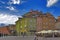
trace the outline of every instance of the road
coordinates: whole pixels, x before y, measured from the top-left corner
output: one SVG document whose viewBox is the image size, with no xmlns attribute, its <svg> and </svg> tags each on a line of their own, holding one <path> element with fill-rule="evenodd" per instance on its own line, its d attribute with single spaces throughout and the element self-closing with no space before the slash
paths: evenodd
<svg viewBox="0 0 60 40">
<path fill-rule="evenodd" d="M 4 36 L 6 37 L 0 37 L 0 40 L 34 40 L 35 36 L 24 36 L 26 37 L 20 36 L 6 36 L 8 37 Z M 42 37 L 44 38 L 40 37 L 39 36 L 38 40 L 60 40 L 60 36 L 59 38 L 48 38 Z"/>
<path fill-rule="evenodd" d="M 34 36 L 24 36 L 26 37 L 20 36 L 9 36 L 5 37 L 0 37 L 0 40 L 34 40 Z"/>
</svg>

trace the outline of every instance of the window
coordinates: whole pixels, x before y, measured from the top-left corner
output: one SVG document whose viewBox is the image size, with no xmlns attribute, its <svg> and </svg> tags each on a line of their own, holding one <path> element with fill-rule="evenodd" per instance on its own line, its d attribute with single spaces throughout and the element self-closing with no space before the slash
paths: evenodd
<svg viewBox="0 0 60 40">
<path fill-rule="evenodd" d="M 22 29 L 22 26 L 21 27 Z"/>
<path fill-rule="evenodd" d="M 47 21 L 46 24 L 47 25 L 48 25 Z"/>
<path fill-rule="evenodd" d="M 29 21 L 32 22 L 32 19 Z"/>
<path fill-rule="evenodd" d="M 25 27 L 27 26 L 26 24 Z"/>
</svg>

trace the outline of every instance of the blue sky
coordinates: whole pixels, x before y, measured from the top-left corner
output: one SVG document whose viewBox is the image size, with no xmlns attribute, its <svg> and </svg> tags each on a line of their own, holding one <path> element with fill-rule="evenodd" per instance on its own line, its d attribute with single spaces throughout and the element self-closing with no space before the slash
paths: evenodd
<svg viewBox="0 0 60 40">
<path fill-rule="evenodd" d="M 14 24 L 17 19 L 18 21 L 18 17 L 21 17 L 21 15 L 25 14 L 25 13 L 30 11 L 31 9 L 41 11 L 43 11 L 43 13 L 49 12 L 56 17 L 59 16 L 60 16 L 60 0 L 0 0 L 0 14 L 1 18 L 0 19 L 0 23 L 13 24 Z"/>
</svg>

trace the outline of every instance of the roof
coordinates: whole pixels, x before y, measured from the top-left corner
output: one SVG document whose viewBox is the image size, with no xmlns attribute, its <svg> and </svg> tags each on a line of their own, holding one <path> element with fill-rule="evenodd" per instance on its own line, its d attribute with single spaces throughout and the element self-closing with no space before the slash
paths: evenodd
<svg viewBox="0 0 60 40">
<path fill-rule="evenodd" d="M 4 34 L 8 34 L 9 36 L 10 33 L 7 27 L 0 27 L 0 33 Z"/>
<path fill-rule="evenodd" d="M 53 16 L 51 13 L 47 12 L 46 15 L 51 16 Z"/>
<path fill-rule="evenodd" d="M 42 11 L 38 12 L 40 11 L 33 11 L 35 10 L 28 12 L 22 16 L 24 17 L 34 15 L 42 15 Z"/>
</svg>

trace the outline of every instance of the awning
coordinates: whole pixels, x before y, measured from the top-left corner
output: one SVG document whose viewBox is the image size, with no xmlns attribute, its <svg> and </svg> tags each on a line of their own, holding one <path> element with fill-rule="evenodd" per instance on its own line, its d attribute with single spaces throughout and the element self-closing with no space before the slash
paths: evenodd
<svg viewBox="0 0 60 40">
<path fill-rule="evenodd" d="M 43 30 L 35 33 L 51 33 L 56 32 L 60 32 L 60 31 L 56 30 Z"/>
</svg>

